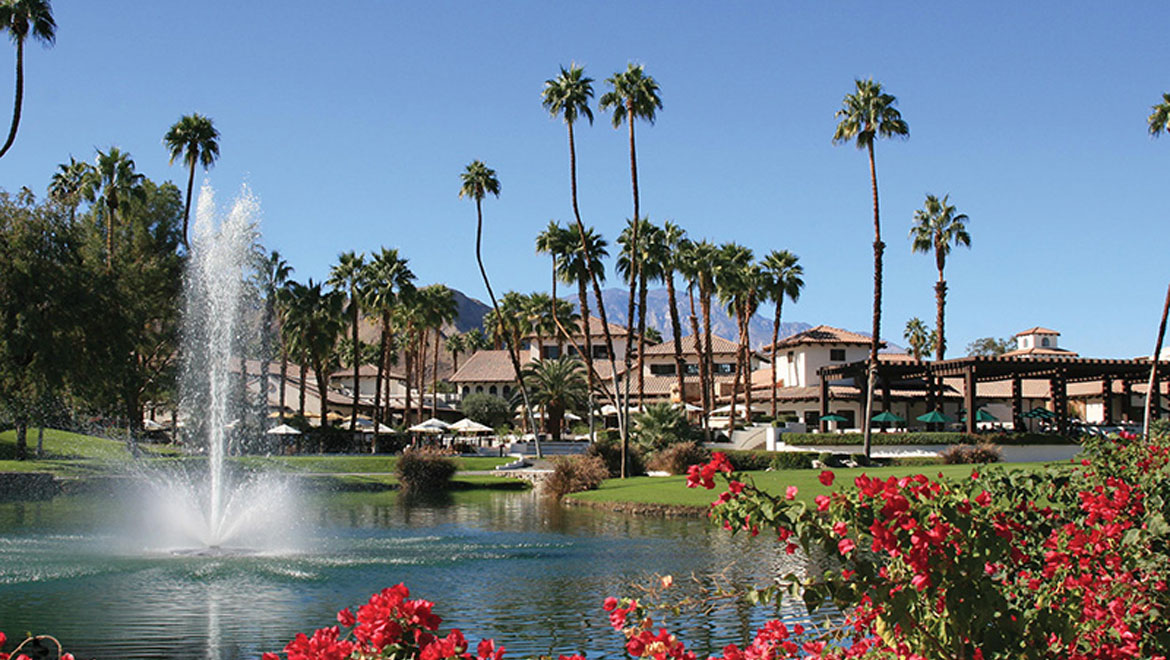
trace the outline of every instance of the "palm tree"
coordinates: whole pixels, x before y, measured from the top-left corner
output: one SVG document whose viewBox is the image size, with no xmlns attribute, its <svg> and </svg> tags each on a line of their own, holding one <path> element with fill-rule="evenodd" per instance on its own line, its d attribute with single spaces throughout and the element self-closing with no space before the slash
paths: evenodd
<svg viewBox="0 0 1170 660">
<path fill-rule="evenodd" d="M 105 225 L 107 248 L 107 269 L 111 269 L 114 250 L 113 243 L 113 233 L 119 211 L 128 198 L 145 199 L 143 184 L 145 177 L 135 171 L 135 164 L 128 154 L 112 146 L 107 152 L 98 151 L 94 166 L 86 171 L 81 188 L 81 194 L 86 200 L 96 204 L 96 208 Z"/>
<path fill-rule="evenodd" d="M 667 219 L 659 235 L 660 249 L 659 253 L 661 273 L 667 288 L 677 382 L 680 398 L 685 404 L 685 362 L 682 356 L 681 337 L 681 326 L 678 312 L 674 279 L 680 253 L 686 237 L 685 230 Z"/>
<path fill-rule="evenodd" d="M 656 111 L 662 109 L 662 102 L 659 96 L 659 86 L 653 77 L 645 75 L 643 66 L 629 63 L 626 71 L 616 73 L 605 81 L 613 88 L 600 98 L 599 108 L 602 112 L 612 108 L 612 124 L 615 129 L 626 123 L 628 127 L 630 165 L 633 199 L 633 218 L 637 221 L 642 217 L 640 211 L 634 122 L 639 118 L 653 124 L 656 118 Z M 635 289 L 639 280 L 640 263 L 636 254 L 630 270 L 634 274 L 629 279 L 629 292 L 627 334 L 631 341 L 633 336 L 634 303 Z M 633 342 L 628 340 L 625 355 L 625 367 L 628 374 L 633 348 Z M 631 241 L 634 246 L 639 244 L 638 223 L 634 223 Z"/>
<path fill-rule="evenodd" d="M 569 250 L 568 242 L 572 239 L 572 235 L 555 220 L 551 220 L 544 231 L 537 235 L 536 242 L 536 250 L 538 254 L 549 254 L 552 259 L 552 277 L 550 309 L 551 318 L 555 318 L 555 312 L 557 300 L 558 262 Z M 561 335 L 554 326 L 553 331 L 558 338 L 558 347 L 562 341 Z"/>
<path fill-rule="evenodd" d="M 364 307 L 378 316 L 380 320 L 379 358 L 377 364 L 374 407 L 376 421 L 386 421 L 388 417 L 382 407 L 382 394 L 384 378 L 391 356 L 397 352 L 391 350 L 391 314 L 401 297 L 413 293 L 415 276 L 408 266 L 408 260 L 400 257 L 397 250 L 383 247 L 378 253 L 373 254 L 365 269 L 363 289 L 365 293 Z"/>
<path fill-rule="evenodd" d="M 600 285 L 601 280 L 595 267 L 600 261 L 600 257 L 591 254 L 588 239 L 591 232 L 587 231 L 581 217 L 578 205 L 574 124 L 582 115 L 592 124 L 593 116 L 589 103 L 593 96 L 592 79 L 584 75 L 583 68 L 574 65 L 567 70 L 562 67 L 559 77 L 546 81 L 542 97 L 543 107 L 553 116 L 562 118 L 568 129 L 570 166 L 571 200 L 577 231 L 576 237 L 579 241 L 583 255 L 582 264 L 587 270 L 597 305 L 610 363 L 615 405 L 617 401 L 618 380 L 613 339 L 609 327 Z M 619 405 L 619 432 L 623 439 L 623 447 L 626 447 L 627 425 L 623 423 L 624 412 Z M 586 322 L 585 333 L 587 341 L 589 337 L 588 315 L 582 296 L 582 316 Z M 622 477 L 626 477 L 625 456 L 623 452 Z"/>
<path fill-rule="evenodd" d="M 460 354 L 468 352 L 468 339 L 466 334 L 460 333 L 456 333 L 446 338 L 445 346 L 446 350 L 451 354 L 453 362 L 453 373 L 459 371 L 458 358 Z"/>
<path fill-rule="evenodd" d="M 218 139 L 220 135 L 211 118 L 196 113 L 184 116 L 170 128 L 163 138 L 163 142 L 169 151 L 171 165 L 181 156 L 188 169 L 188 177 L 183 220 L 183 241 L 185 246 L 189 245 L 188 229 L 195 169 L 197 164 L 201 164 L 205 171 L 211 168 L 219 156 L 219 148 Z"/>
<path fill-rule="evenodd" d="M 1148 118 L 1148 130 L 1150 135 L 1155 138 L 1160 136 L 1163 132 L 1170 131 L 1170 93 L 1162 93 L 1163 101 L 1151 107 L 1152 111 Z"/>
<path fill-rule="evenodd" d="M 644 452 L 650 453 L 664 449 L 675 443 L 687 441 L 690 436 L 690 428 L 682 408 L 666 403 L 655 403 L 646 405 L 643 412 L 635 416 L 634 420 L 636 427 L 638 442 Z"/>
<path fill-rule="evenodd" d="M 748 339 L 745 333 L 745 325 L 754 311 L 756 290 L 760 283 L 759 268 L 752 263 L 754 256 L 750 249 L 735 243 L 727 243 L 720 246 L 715 271 L 715 284 L 720 301 L 726 305 L 729 315 L 736 317 L 738 333 L 736 364 L 729 415 L 730 429 L 734 429 L 736 402 L 738 397 L 741 374 L 747 374 L 747 422 L 751 422 L 750 395 L 750 358 L 745 361 Z"/>
<path fill-rule="evenodd" d="M 911 349 L 911 354 L 917 362 L 923 357 L 921 356 L 930 352 L 934 337 L 929 328 L 919 318 L 915 317 L 907 321 L 904 331 L 903 337 L 907 342 Z"/>
<path fill-rule="evenodd" d="M 896 97 L 883 92 L 881 84 L 869 79 L 864 81 L 856 79 L 854 92 L 844 97 L 841 109 L 836 112 L 836 117 L 840 120 L 833 137 L 834 144 L 842 144 L 853 141 L 858 149 L 867 149 L 870 168 L 874 216 L 874 297 L 871 348 L 868 367 L 866 403 L 863 424 L 864 452 L 868 458 L 870 454 L 872 408 L 880 338 L 882 279 L 882 254 L 885 246 L 881 239 L 878 191 L 874 153 L 874 140 L 881 137 L 909 137 L 908 125 L 895 107 Z"/>
<path fill-rule="evenodd" d="M 567 245 L 568 251 L 560 264 L 559 275 L 562 281 L 568 284 L 576 284 L 578 292 L 578 302 L 581 312 L 579 325 L 584 341 L 584 357 L 590 401 L 588 412 L 591 442 L 594 437 L 594 410 L 593 399 L 595 392 L 595 375 L 593 350 L 589 320 L 589 303 L 586 286 L 595 278 L 599 282 L 605 282 L 605 273 L 603 259 L 608 257 L 607 242 L 591 228 L 587 229 L 584 235 L 580 234 L 577 227 L 569 229 L 571 237 Z M 576 341 L 575 333 L 570 341 Z"/>
<path fill-rule="evenodd" d="M 534 292 L 525 296 L 521 311 L 526 323 L 524 335 L 531 335 L 536 342 L 540 359 L 545 359 L 544 338 L 556 334 L 554 301 L 552 297 L 542 292 Z"/>
<path fill-rule="evenodd" d="M 638 312 L 637 330 L 638 344 L 638 403 L 641 407 L 644 402 L 645 311 L 648 282 L 662 279 L 665 247 L 660 235 L 661 229 L 655 226 L 648 219 L 644 218 L 638 223 L 628 221 L 627 226 L 618 239 L 618 243 L 622 246 L 617 265 L 618 270 L 626 279 L 637 278 Z M 631 333 L 628 347 L 633 345 L 633 337 Z"/>
<path fill-rule="evenodd" d="M 360 387 L 359 372 L 361 361 L 359 354 L 360 344 L 358 335 L 363 293 L 365 263 L 364 254 L 359 255 L 352 251 L 339 254 L 339 261 L 331 269 L 327 284 L 346 295 L 351 328 L 353 382 L 353 403 L 350 422 L 350 433 L 356 432 L 356 420 L 359 401 Z"/>
<path fill-rule="evenodd" d="M 53 17 L 50 0 L 8 0 L 0 5 L 0 25 L 6 30 L 16 46 L 15 96 L 13 118 L 7 138 L 0 150 L 0 158 L 11 148 L 16 136 L 21 116 L 24 78 L 23 72 L 24 42 L 30 34 L 46 46 L 52 46 L 55 40 L 56 24 Z"/>
<path fill-rule="evenodd" d="M 256 283 L 264 298 L 264 308 L 261 332 L 261 396 L 265 412 L 268 408 L 268 385 L 270 381 L 269 370 L 271 355 L 271 340 L 278 307 L 278 293 L 288 280 L 294 269 L 274 250 L 263 258 L 256 273 Z M 282 359 L 281 388 L 281 421 L 283 424 L 284 371 L 286 362 Z M 282 347 L 280 355 L 284 356 L 285 352 Z"/>
<path fill-rule="evenodd" d="M 582 408 L 588 401 L 588 396 L 585 379 L 582 374 L 582 364 L 578 361 L 564 356 L 554 359 L 544 359 L 528 364 L 522 373 L 521 381 L 531 393 L 532 402 L 544 411 L 545 430 L 552 435 L 553 442 L 559 441 L 565 412 Z"/>
<path fill-rule="evenodd" d="M 480 272 L 497 318 L 501 317 L 500 312 L 483 264 L 481 248 L 482 238 L 482 200 L 487 193 L 498 197 L 500 192 L 500 184 L 495 172 L 481 161 L 475 160 L 467 166 L 461 176 L 462 185 L 459 193 L 459 197 L 469 197 L 475 201 L 477 214 L 476 257 Z M 526 415 L 532 425 L 537 456 L 541 459 L 542 453 L 538 433 L 534 433 L 536 428 L 523 378 L 519 377 L 518 384 Z M 511 349 L 509 353 L 514 371 L 519 376 L 521 372 L 518 356 Z"/>
<path fill-rule="evenodd" d="M 424 288 L 420 292 L 425 300 L 424 307 L 428 327 L 434 330 L 435 341 L 432 356 L 432 398 L 431 417 L 437 417 L 438 384 L 438 360 L 440 352 L 440 344 L 442 340 L 442 326 L 455 320 L 458 313 L 458 306 L 453 293 L 448 287 L 442 284 L 434 284 Z"/>
<path fill-rule="evenodd" d="M 70 210 L 70 224 L 74 223 L 76 210 L 82 198 L 82 191 L 87 173 L 91 170 L 91 166 L 83 161 L 77 161 L 71 155 L 69 164 L 58 164 L 58 171 L 54 173 L 51 179 L 48 191 L 51 199 L 56 202 L 68 206 Z"/>
<path fill-rule="evenodd" d="M 935 288 L 937 309 L 935 350 L 937 360 L 943 360 L 946 346 L 944 327 L 944 314 L 947 286 L 944 276 L 944 266 L 952 245 L 957 246 L 962 245 L 970 248 L 970 236 L 966 228 L 966 222 L 970 219 L 964 214 L 957 214 L 955 206 L 948 204 L 949 195 L 945 195 L 940 201 L 936 196 L 928 194 L 923 208 L 914 212 L 915 223 L 910 232 L 913 252 L 929 253 L 934 252 L 938 276 Z"/>
<path fill-rule="evenodd" d="M 1155 390 L 1157 373 L 1167 320 L 1167 316 L 1170 311 L 1170 290 L 1168 290 L 1166 301 L 1164 305 L 1152 360 L 1151 369 L 1144 406 L 1143 437 L 1148 438 L 1152 407 L 1152 397 Z M 1165 131 L 1170 130 L 1170 93 L 1163 93 L 1163 101 L 1156 105 L 1152 106 L 1152 112 L 1148 118 L 1148 126 L 1149 134 L 1153 137 L 1158 137 Z"/>
<path fill-rule="evenodd" d="M 309 279 L 307 284 L 289 282 L 287 325 L 290 336 L 294 337 L 298 351 L 314 372 L 320 401 L 320 411 L 323 425 L 327 411 L 328 377 L 331 359 L 337 339 L 345 327 L 345 294 L 336 290 L 327 292 L 323 290 L 323 284 Z M 302 381 L 306 376 L 302 368 Z"/>
<path fill-rule="evenodd" d="M 703 394 L 703 414 L 704 420 L 714 406 L 714 373 L 712 350 L 711 300 L 715 292 L 714 272 L 718 262 L 718 248 L 710 242 L 704 241 L 687 241 L 680 252 L 680 270 L 690 283 L 690 287 L 698 289 L 703 325 L 703 336 L 696 336 L 696 347 L 699 353 L 701 390 Z M 693 323 L 693 329 L 697 334 L 697 323 Z"/>
<path fill-rule="evenodd" d="M 768 298 L 775 303 L 775 308 L 771 348 L 771 414 L 774 419 L 777 415 L 777 394 L 776 390 L 777 376 L 777 347 L 783 301 L 786 297 L 794 303 L 798 301 L 803 287 L 803 267 L 797 263 L 799 258 L 787 250 L 774 251 L 767 255 L 762 263 L 769 276 Z"/>
</svg>

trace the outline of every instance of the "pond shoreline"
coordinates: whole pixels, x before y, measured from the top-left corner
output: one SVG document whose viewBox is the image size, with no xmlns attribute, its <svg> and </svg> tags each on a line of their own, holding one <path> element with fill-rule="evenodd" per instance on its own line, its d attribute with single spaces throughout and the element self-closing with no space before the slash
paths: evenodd
<svg viewBox="0 0 1170 660">
<path fill-rule="evenodd" d="M 570 496 L 561 499 L 561 503 L 566 506 L 588 508 L 611 512 L 642 516 L 651 516 L 669 518 L 705 518 L 708 507 L 654 503 L 613 501 L 603 501 L 581 500 Z"/>
</svg>

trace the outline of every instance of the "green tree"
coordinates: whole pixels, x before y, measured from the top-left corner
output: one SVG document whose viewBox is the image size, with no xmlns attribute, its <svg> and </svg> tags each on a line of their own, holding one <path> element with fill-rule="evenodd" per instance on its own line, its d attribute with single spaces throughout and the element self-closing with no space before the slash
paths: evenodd
<svg viewBox="0 0 1170 660">
<path fill-rule="evenodd" d="M 656 403 L 645 406 L 644 411 L 634 417 L 635 435 L 642 451 L 646 453 L 658 451 L 677 443 L 690 441 L 692 435 L 691 428 L 681 407 L 675 407 L 668 403 Z"/>
<path fill-rule="evenodd" d="M 679 264 L 681 273 L 687 279 L 692 290 L 698 289 L 703 325 L 703 334 L 699 336 L 697 323 L 694 318 L 693 301 L 691 306 L 692 310 L 692 331 L 696 336 L 696 346 L 699 357 L 699 365 L 704 421 L 712 410 L 714 401 L 712 343 L 711 303 L 715 290 L 714 273 L 718 260 L 718 247 L 707 241 L 688 241 L 681 246 Z"/>
<path fill-rule="evenodd" d="M 745 384 L 746 421 L 751 422 L 750 351 L 750 339 L 748 335 L 748 323 L 757 306 L 764 283 L 761 268 L 753 263 L 754 255 L 750 249 L 735 243 L 727 243 L 720 246 L 715 271 L 715 281 L 720 301 L 726 306 L 728 313 L 736 319 L 738 332 L 736 368 L 733 380 L 733 390 L 730 404 L 729 421 L 734 425 L 736 405 L 739 394 L 739 386 L 742 378 Z"/>
<path fill-rule="evenodd" d="M 486 336 L 481 328 L 472 328 L 465 333 L 467 351 L 473 354 L 480 350 L 484 350 L 490 347 L 490 343 Z"/>
<path fill-rule="evenodd" d="M 0 24 L 8 33 L 16 47 L 15 94 L 13 117 L 8 135 L 0 151 L 0 157 L 4 156 L 14 143 L 20 121 L 22 108 L 24 77 L 23 67 L 25 42 L 30 34 L 46 46 L 51 46 L 55 41 L 56 24 L 53 17 L 50 0 L 8 0 L 0 4 Z"/>
<path fill-rule="evenodd" d="M 539 360 L 526 366 L 521 374 L 521 381 L 527 390 L 531 392 L 531 402 L 543 410 L 546 431 L 550 433 L 554 442 L 560 441 L 565 411 L 580 410 L 589 401 L 581 363 L 573 359 L 562 357 L 557 359 Z"/>
<path fill-rule="evenodd" d="M 1012 338 L 997 339 L 993 337 L 983 337 L 975 340 L 968 344 L 966 348 L 966 354 L 969 356 L 995 356 L 1000 355 L 1014 348 L 1015 343 Z"/>
<path fill-rule="evenodd" d="M 869 79 L 864 81 L 856 79 L 854 92 L 845 96 L 836 116 L 839 121 L 833 137 L 834 144 L 854 143 L 858 149 L 865 149 L 868 154 L 871 178 L 874 232 L 874 297 L 871 347 L 868 367 L 866 404 L 863 422 L 864 454 L 870 456 L 872 406 L 881 330 L 882 262 L 884 247 L 881 237 L 878 189 L 874 151 L 874 143 L 877 138 L 908 137 L 909 133 L 908 125 L 895 107 L 896 99 L 893 95 L 883 92 L 881 84 Z"/>
<path fill-rule="evenodd" d="M 665 245 L 660 235 L 662 230 L 643 217 L 640 222 L 627 221 L 627 226 L 619 236 L 618 242 L 622 249 L 618 256 L 617 270 L 629 283 L 631 279 L 636 279 L 638 306 L 637 304 L 638 380 L 638 405 L 643 406 L 645 397 L 644 388 L 645 313 L 648 282 L 663 279 L 663 261 L 667 258 Z M 632 347 L 635 335 L 631 334 L 627 345 Z"/>
<path fill-rule="evenodd" d="M 341 291 L 325 291 L 321 282 L 315 282 L 310 278 L 306 284 L 290 282 L 285 294 L 288 298 L 286 319 L 289 337 L 294 340 L 294 350 L 314 372 L 321 408 L 322 422 L 324 426 L 327 407 L 328 379 L 334 347 L 346 324 L 345 313 L 346 295 Z M 302 380 L 307 376 L 302 368 Z"/>
<path fill-rule="evenodd" d="M 777 347 L 783 302 L 786 297 L 794 303 L 798 301 L 804 285 L 803 276 L 803 267 L 798 262 L 800 257 L 786 250 L 774 250 L 765 257 L 762 264 L 768 275 L 768 298 L 775 303 L 775 307 L 771 348 L 771 416 L 776 418 L 778 405 L 776 388 L 777 378 Z"/>
<path fill-rule="evenodd" d="M 937 360 L 944 360 L 946 347 L 944 326 L 945 320 L 944 314 L 947 285 L 944 276 L 945 263 L 952 245 L 970 247 L 971 239 L 966 227 L 968 216 L 956 213 L 955 206 L 948 204 L 949 195 L 945 195 L 941 200 L 934 195 L 927 194 L 923 209 L 914 212 L 914 224 L 910 233 L 913 252 L 934 253 L 938 277 L 935 287 L 937 311 L 936 320 L 936 337 L 934 343 Z"/>
<path fill-rule="evenodd" d="M 446 350 L 451 354 L 453 365 L 453 373 L 458 372 L 459 368 L 458 358 L 460 354 L 468 352 L 468 342 L 467 335 L 463 333 L 456 333 L 446 338 L 445 346 Z"/>
<path fill-rule="evenodd" d="M 268 392 L 270 380 L 270 361 L 273 356 L 271 344 L 278 315 L 278 293 L 288 280 L 294 269 L 281 257 L 278 251 L 273 250 L 263 257 L 257 268 L 254 283 L 262 294 L 264 308 L 261 324 L 261 354 L 260 363 L 261 381 L 260 392 L 262 404 L 266 414 L 269 406 Z M 287 369 L 287 358 L 283 345 L 279 351 L 281 356 L 280 401 L 280 421 L 284 423 L 284 386 Z"/>
<path fill-rule="evenodd" d="M 595 278 L 599 284 L 605 281 L 605 271 L 603 259 L 608 257 L 607 242 L 591 228 L 586 229 L 583 236 L 576 226 L 568 230 L 572 236 L 567 246 L 569 250 L 559 266 L 559 276 L 563 282 L 577 285 L 581 321 L 579 326 L 583 341 L 583 353 L 586 369 L 587 382 L 590 399 L 588 418 L 591 442 L 595 436 L 594 397 L 596 393 L 596 380 L 599 380 L 595 371 L 587 287 Z M 573 332 L 572 341 L 576 342 L 576 333 Z M 611 344 L 607 344 L 607 348 L 612 348 Z M 612 358 L 612 349 L 609 354 Z"/>
<path fill-rule="evenodd" d="M 633 203 L 633 223 L 631 245 L 639 245 L 640 198 L 639 193 L 634 123 L 636 119 L 642 119 L 653 125 L 656 119 L 656 112 L 663 107 L 659 92 L 659 85 L 652 77 L 645 74 L 643 66 L 629 63 L 626 71 L 616 73 L 605 81 L 612 89 L 600 98 L 599 108 L 602 112 L 612 109 L 612 124 L 615 129 L 625 123 L 628 128 L 628 134 Z M 624 360 L 626 373 L 629 372 L 633 348 L 634 300 L 641 267 L 636 251 L 631 266 L 632 277 L 628 278 L 629 286 L 627 325 L 628 342 Z M 628 427 L 628 417 L 624 425 Z M 627 438 L 622 445 L 629 443 Z"/>
<path fill-rule="evenodd" d="M 365 298 L 364 303 L 365 308 L 379 317 L 379 352 L 376 375 L 374 407 L 376 420 L 389 422 L 389 417 L 382 408 L 384 379 L 392 356 L 397 352 L 391 350 L 392 338 L 392 312 L 403 297 L 413 294 L 415 277 L 408 265 L 408 260 L 399 256 L 398 250 L 383 248 L 377 253 L 373 254 L 363 273 Z M 390 398 L 386 392 L 387 404 Z"/>
<path fill-rule="evenodd" d="M 58 171 L 53 174 L 48 190 L 50 199 L 69 209 L 71 223 L 75 221 L 77 208 L 82 200 L 82 193 L 86 176 L 90 169 L 89 164 L 82 161 L 76 161 L 71 155 L 69 164 L 58 164 Z"/>
<path fill-rule="evenodd" d="M 1147 120 L 1149 134 L 1153 137 L 1159 137 L 1165 132 L 1170 130 L 1170 93 L 1162 93 L 1163 98 L 1162 102 L 1151 107 L 1152 111 Z"/>
<path fill-rule="evenodd" d="M 477 214 L 476 249 L 476 257 L 480 272 L 497 318 L 500 318 L 500 311 L 483 264 L 481 248 L 483 219 L 482 212 L 482 201 L 485 195 L 490 194 L 498 197 L 500 192 L 500 184 L 495 172 L 481 161 L 475 160 L 467 166 L 461 176 L 462 185 L 459 193 L 459 197 L 469 197 L 475 201 Z M 520 378 L 518 384 L 526 415 L 531 423 L 534 431 L 536 427 L 523 378 Z M 510 348 L 509 353 L 515 373 L 522 374 L 517 353 Z M 539 441 L 539 434 L 534 433 L 537 458 L 543 457 Z"/>
<path fill-rule="evenodd" d="M 143 185 L 145 177 L 135 171 L 135 164 L 128 154 L 112 146 L 107 152 L 98 151 L 94 167 L 87 170 L 82 184 L 81 193 L 86 200 L 94 203 L 94 217 L 105 227 L 106 243 L 106 268 L 112 267 L 114 256 L 114 240 L 119 212 L 125 204 L 132 200 L 143 200 L 145 195 Z"/>
<path fill-rule="evenodd" d="M 922 355 L 927 354 L 931 351 L 935 336 L 920 318 L 915 317 L 907 321 L 903 335 L 911 349 L 911 353 L 915 360 L 921 360 Z"/>
<path fill-rule="evenodd" d="M 419 290 L 424 301 L 425 316 L 428 328 L 434 331 L 434 349 L 432 353 L 432 381 L 431 388 L 432 396 L 431 417 L 437 417 L 438 392 L 438 360 L 441 350 L 440 345 L 442 341 L 442 327 L 446 324 L 453 322 L 457 315 L 458 307 L 452 291 L 443 284 L 434 284 Z"/>
<path fill-rule="evenodd" d="M 552 266 L 551 299 L 549 303 L 549 319 L 556 317 L 558 270 L 558 263 L 570 250 L 569 242 L 573 236 L 555 220 L 550 220 L 546 229 L 537 235 L 535 248 L 538 254 L 549 254 L 552 260 Z M 557 328 L 553 327 L 552 331 L 557 337 L 558 346 L 562 344 L 562 333 L 557 333 Z"/>
<path fill-rule="evenodd" d="M 571 65 L 568 71 L 562 67 L 559 77 L 546 81 L 543 96 L 543 106 L 553 117 L 562 117 L 568 129 L 570 166 L 571 200 L 581 252 L 579 264 L 585 268 L 592 286 L 610 364 L 614 400 L 617 404 L 618 381 L 615 350 L 600 286 L 605 276 L 598 269 L 602 257 L 591 252 L 590 237 L 596 235 L 587 230 L 581 218 L 578 204 L 574 126 L 579 117 L 584 116 L 591 124 L 594 118 L 588 102 L 593 98 L 592 79 L 584 75 L 583 68 Z M 579 295 L 579 303 L 582 307 L 587 352 L 591 353 L 588 323 L 589 314 L 586 297 Z M 625 438 L 628 426 L 622 422 L 625 412 L 619 406 L 619 433 Z M 591 380 L 594 372 L 590 355 L 587 364 Z"/>
<path fill-rule="evenodd" d="M 183 244 L 189 247 L 189 218 L 196 165 L 200 163 L 205 171 L 211 168 L 219 156 L 219 131 L 214 127 L 212 119 L 194 112 L 193 114 L 181 117 L 168 131 L 163 138 L 163 142 L 169 152 L 171 166 L 180 156 L 188 169 L 188 177 L 183 218 Z"/>
<path fill-rule="evenodd" d="M 677 384 L 681 400 L 685 403 L 685 362 L 682 354 L 681 337 L 681 329 L 674 278 L 675 273 L 679 268 L 679 261 L 682 247 L 686 239 L 686 231 L 671 221 L 667 219 L 660 234 L 660 249 L 655 252 L 659 255 L 662 278 L 667 287 L 669 308 Z"/>
<path fill-rule="evenodd" d="M 494 395 L 482 393 L 475 393 L 464 396 L 460 403 L 460 410 L 473 421 L 495 428 L 499 428 L 511 423 L 512 413 L 508 402 L 502 398 Z"/>
<path fill-rule="evenodd" d="M 349 429 L 351 433 L 355 432 L 360 388 L 359 370 L 361 361 L 358 354 L 360 343 L 358 336 L 362 304 L 365 263 L 364 253 L 359 255 L 352 251 L 347 251 L 339 255 L 338 263 L 332 266 L 327 284 L 346 295 L 351 331 L 352 364 L 354 383 L 353 403 Z"/>
<path fill-rule="evenodd" d="M 1149 439 L 1149 431 L 1153 401 L 1152 396 L 1155 390 L 1158 370 L 1167 320 L 1167 316 L 1170 312 L 1170 290 L 1168 290 L 1166 301 L 1164 305 L 1154 351 L 1152 355 L 1150 376 L 1147 383 L 1147 388 L 1143 412 L 1143 437 Z M 1148 119 L 1148 129 L 1151 137 L 1158 137 L 1170 127 L 1170 94 L 1163 93 L 1163 102 L 1152 107 L 1152 112 Z"/>
</svg>

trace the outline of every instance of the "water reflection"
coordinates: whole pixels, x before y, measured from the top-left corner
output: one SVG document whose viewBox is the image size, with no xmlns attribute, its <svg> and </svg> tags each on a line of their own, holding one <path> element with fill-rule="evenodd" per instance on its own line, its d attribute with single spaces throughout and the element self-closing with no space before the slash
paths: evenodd
<svg viewBox="0 0 1170 660">
<path fill-rule="evenodd" d="M 131 549 L 113 532 L 126 505 L 106 496 L 60 497 L 50 502 L 0 504 L 0 629 L 10 633 L 31 629 L 55 633 L 82 658 L 255 658 L 264 650 L 277 650 L 296 633 L 331 623 L 338 608 L 359 603 L 375 590 L 404 581 L 416 596 L 435 601 L 445 627 L 459 627 L 475 640 L 491 636 L 509 648 L 509 657 L 584 652 L 591 658 L 620 657 L 621 643 L 599 607 L 606 595 L 632 594 L 629 584 L 650 582 L 654 575 L 673 574 L 678 594 L 695 593 L 729 581 L 761 583 L 778 574 L 800 569 L 799 560 L 778 551 L 774 543 L 731 536 L 701 521 L 635 517 L 592 510 L 564 508 L 528 493 L 470 491 L 455 493 L 446 501 L 403 500 L 395 492 L 311 495 L 304 510 L 305 528 L 317 530 L 298 552 L 226 557 L 176 556 Z M 742 642 L 769 613 L 759 608 L 738 607 L 666 621 L 702 657 L 733 641 Z M 794 604 L 781 611 L 787 617 L 802 616 L 803 608 Z"/>
</svg>

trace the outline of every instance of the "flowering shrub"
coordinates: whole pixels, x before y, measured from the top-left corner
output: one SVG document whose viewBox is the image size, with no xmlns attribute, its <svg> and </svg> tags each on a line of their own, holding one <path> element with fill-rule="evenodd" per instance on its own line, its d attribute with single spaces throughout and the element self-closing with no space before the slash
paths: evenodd
<svg viewBox="0 0 1170 660">
<path fill-rule="evenodd" d="M 31 648 L 29 652 L 42 657 L 49 657 L 41 654 L 53 652 L 43 645 L 47 642 L 55 647 L 57 660 L 74 660 L 73 654 L 64 652 L 59 641 L 55 638 L 47 635 L 28 636 L 10 653 L 0 652 L 0 660 L 30 660 L 29 656 L 22 652 L 27 645 Z M 0 631 L 0 649 L 8 641 L 6 635 Z"/>
</svg>

